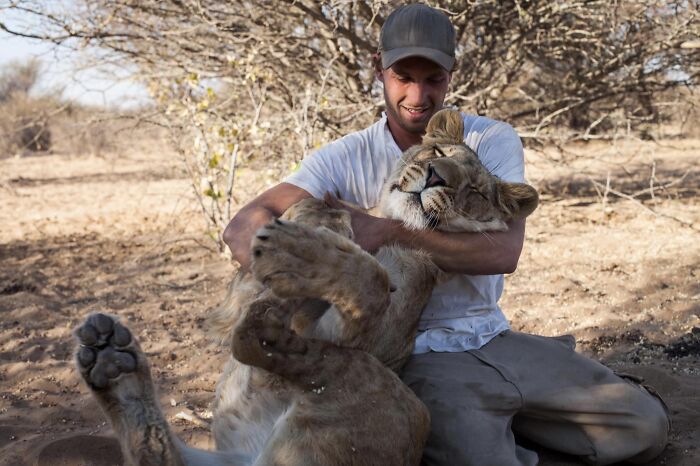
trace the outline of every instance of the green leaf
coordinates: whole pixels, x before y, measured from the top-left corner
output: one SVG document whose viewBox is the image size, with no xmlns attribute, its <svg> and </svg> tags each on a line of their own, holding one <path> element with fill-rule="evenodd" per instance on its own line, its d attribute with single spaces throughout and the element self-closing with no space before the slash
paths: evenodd
<svg viewBox="0 0 700 466">
<path fill-rule="evenodd" d="M 222 159 L 222 155 L 221 154 L 217 152 L 209 159 L 208 166 L 211 169 L 216 168 L 220 163 Z"/>
<path fill-rule="evenodd" d="M 213 199 L 219 199 L 223 197 L 223 195 L 220 190 L 219 192 L 218 190 L 213 190 L 211 187 L 204 190 L 203 194 Z"/>
</svg>

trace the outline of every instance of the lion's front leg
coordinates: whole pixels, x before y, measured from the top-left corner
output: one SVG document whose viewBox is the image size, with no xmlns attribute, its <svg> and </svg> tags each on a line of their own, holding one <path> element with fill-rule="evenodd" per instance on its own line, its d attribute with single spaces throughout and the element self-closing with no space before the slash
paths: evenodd
<svg viewBox="0 0 700 466">
<path fill-rule="evenodd" d="M 145 356 L 129 330 L 114 317 L 98 313 L 90 315 L 82 325 L 75 330 L 75 335 L 80 345 L 76 354 L 78 370 L 103 409 L 119 438 L 123 454 L 128 464 L 149 465 L 182 465 L 183 463 L 173 437 L 160 409 Z"/>
<path fill-rule="evenodd" d="M 252 271 L 256 278 L 271 288 L 277 296 L 287 298 L 298 297 L 323 299 L 333 304 L 344 314 L 353 319 L 382 312 L 388 305 L 390 298 L 390 283 L 386 271 L 375 259 L 350 240 L 323 227 L 313 228 L 291 222 L 276 220 L 257 231 L 252 243 Z"/>
</svg>

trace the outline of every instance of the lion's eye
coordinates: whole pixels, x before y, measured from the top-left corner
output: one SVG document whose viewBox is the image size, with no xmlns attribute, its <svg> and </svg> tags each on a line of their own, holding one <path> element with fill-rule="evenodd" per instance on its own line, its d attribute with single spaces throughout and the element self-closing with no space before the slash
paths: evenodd
<svg viewBox="0 0 700 466">
<path fill-rule="evenodd" d="M 477 194 L 487 201 L 488 201 L 488 197 L 479 190 L 474 186 L 468 186 L 469 191 Z"/>
</svg>

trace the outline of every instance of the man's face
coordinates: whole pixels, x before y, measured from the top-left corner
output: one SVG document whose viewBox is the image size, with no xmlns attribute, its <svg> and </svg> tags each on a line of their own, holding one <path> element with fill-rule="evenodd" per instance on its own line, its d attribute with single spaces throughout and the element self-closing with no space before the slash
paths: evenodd
<svg viewBox="0 0 700 466">
<path fill-rule="evenodd" d="M 396 124 L 409 133 L 423 134 L 431 116 L 442 108 L 443 104 L 451 78 L 451 74 L 434 62 L 421 57 L 409 57 L 397 62 L 388 69 L 382 70 L 378 68 L 377 73 L 379 80 L 383 82 L 385 99 L 388 116 Z"/>
</svg>

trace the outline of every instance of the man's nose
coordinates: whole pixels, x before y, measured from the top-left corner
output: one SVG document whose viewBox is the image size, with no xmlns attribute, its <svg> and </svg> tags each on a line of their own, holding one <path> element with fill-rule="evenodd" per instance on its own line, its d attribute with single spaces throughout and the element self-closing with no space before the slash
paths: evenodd
<svg viewBox="0 0 700 466">
<path fill-rule="evenodd" d="M 427 103 L 428 87 L 426 84 L 419 82 L 412 82 L 407 91 L 407 101 L 410 105 L 417 106 L 421 106 Z"/>
</svg>

